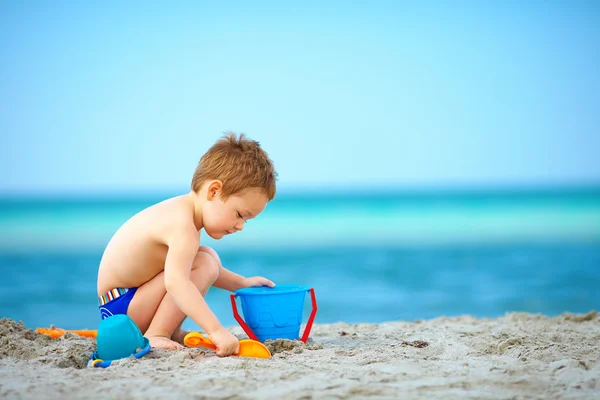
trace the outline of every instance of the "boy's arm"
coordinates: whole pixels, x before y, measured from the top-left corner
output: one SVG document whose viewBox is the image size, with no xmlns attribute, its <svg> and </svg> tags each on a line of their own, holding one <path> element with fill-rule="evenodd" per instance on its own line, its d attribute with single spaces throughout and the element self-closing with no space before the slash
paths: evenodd
<svg viewBox="0 0 600 400">
<path fill-rule="evenodd" d="M 208 247 L 201 247 L 201 251 L 205 252 L 213 257 L 219 268 L 219 276 L 212 286 L 233 292 L 239 289 L 254 286 L 265 286 L 274 287 L 275 285 L 273 282 L 265 278 L 257 277 L 246 278 L 223 267 L 219 256 L 214 250 Z"/>
<path fill-rule="evenodd" d="M 254 277 L 246 278 L 233 272 L 228 270 L 221 265 L 220 266 L 220 271 L 219 276 L 212 286 L 233 292 L 241 288 L 267 286 L 272 287 L 276 286 L 273 282 L 263 277 L 258 276 Z"/>
<path fill-rule="evenodd" d="M 239 289 L 246 287 L 244 282 L 245 278 L 240 275 L 228 270 L 221 265 L 219 265 L 219 275 L 217 279 L 213 284 L 214 288 L 215 287 L 233 292 Z"/>
<path fill-rule="evenodd" d="M 190 274 L 193 261 L 197 253 L 199 236 L 183 231 L 181 231 L 171 237 L 168 241 L 168 250 L 165 263 L 165 287 L 183 313 L 189 317 L 209 334 L 223 328 L 219 321 L 209 307 L 198 289 L 190 279 Z"/>
</svg>

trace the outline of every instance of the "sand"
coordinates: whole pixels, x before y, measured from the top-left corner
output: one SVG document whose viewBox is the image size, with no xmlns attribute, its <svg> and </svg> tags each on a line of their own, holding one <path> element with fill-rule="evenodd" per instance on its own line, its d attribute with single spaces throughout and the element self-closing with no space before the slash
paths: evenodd
<svg viewBox="0 0 600 400">
<path fill-rule="evenodd" d="M 124 359 L 106 369 L 86 367 L 89 356 L 95 349 L 95 341 L 67 334 L 63 338 L 51 340 L 9 319 L 0 319 L 0 397 L 19 399 L 57 399 L 61 398 L 94 399 L 122 398 L 145 399 L 359 399 L 367 398 L 392 399 L 600 399 L 600 314 L 591 312 L 584 315 L 565 314 L 551 318 L 541 315 L 513 313 L 494 319 L 479 319 L 469 316 L 410 322 L 394 322 L 378 324 L 345 324 L 315 325 L 308 345 L 289 341 L 270 344 L 274 354 L 271 359 L 255 359 L 234 357 L 218 358 L 210 350 L 190 349 L 174 352 L 154 349 L 142 359 Z M 241 338 L 245 337 L 241 328 L 233 327 L 232 332 Z"/>
</svg>

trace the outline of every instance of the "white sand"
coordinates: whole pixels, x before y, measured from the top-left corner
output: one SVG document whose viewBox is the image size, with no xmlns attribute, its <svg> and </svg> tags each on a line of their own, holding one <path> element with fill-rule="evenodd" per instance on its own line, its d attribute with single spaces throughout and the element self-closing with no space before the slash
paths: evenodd
<svg viewBox="0 0 600 400">
<path fill-rule="evenodd" d="M 426 321 L 352 325 L 346 324 L 316 325 L 311 336 L 313 351 L 303 345 L 277 353 L 270 359 L 264 360 L 234 357 L 218 358 L 210 350 L 192 349 L 176 352 L 153 350 L 145 358 L 121 361 L 107 369 L 82 368 L 95 347 L 94 341 L 69 335 L 64 338 L 51 341 L 7 319 L 0 321 L 0 398 L 44 399 L 66 398 L 87 399 L 124 398 L 141 399 L 338 399 L 387 398 L 420 399 L 600 399 L 600 317 L 595 311 L 584 315 L 566 314 L 552 318 L 539 315 L 513 313 L 497 319 L 478 319 L 467 316 Z M 245 336 L 237 326 L 231 330 L 240 337 Z M 426 347 L 418 347 L 419 341 L 427 342 Z"/>
</svg>

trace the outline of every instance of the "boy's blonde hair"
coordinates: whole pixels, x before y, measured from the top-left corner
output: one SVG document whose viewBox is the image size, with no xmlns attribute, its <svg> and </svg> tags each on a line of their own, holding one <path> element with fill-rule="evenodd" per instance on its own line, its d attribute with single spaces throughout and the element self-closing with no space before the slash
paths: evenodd
<svg viewBox="0 0 600 400">
<path fill-rule="evenodd" d="M 191 185 L 192 190 L 197 193 L 200 189 L 203 183 L 209 180 L 220 180 L 223 184 L 221 196 L 224 201 L 230 196 L 250 188 L 260 188 L 270 201 L 275 197 L 277 174 L 272 163 L 267 154 L 260 146 L 259 142 L 249 139 L 242 133 L 237 138 L 235 132 L 226 132 L 224 136 L 215 143 L 201 158 L 194 173 Z"/>
</svg>

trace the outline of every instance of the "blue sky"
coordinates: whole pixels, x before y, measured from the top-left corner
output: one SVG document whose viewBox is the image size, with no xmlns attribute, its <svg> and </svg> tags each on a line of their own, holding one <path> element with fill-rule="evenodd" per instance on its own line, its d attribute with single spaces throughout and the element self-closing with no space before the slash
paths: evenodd
<svg viewBox="0 0 600 400">
<path fill-rule="evenodd" d="M 261 142 L 276 164 L 281 188 L 356 187 L 427 187 L 600 184 L 600 3 L 579 1 L 483 2 L 373 2 L 357 4 L 306 2 L 179 2 L 160 6 L 143 2 L 4 2 L 0 2 L 0 123 L 0 193 L 37 192 L 41 193 L 186 190 L 198 158 L 226 130 L 242 131 Z"/>
</svg>

